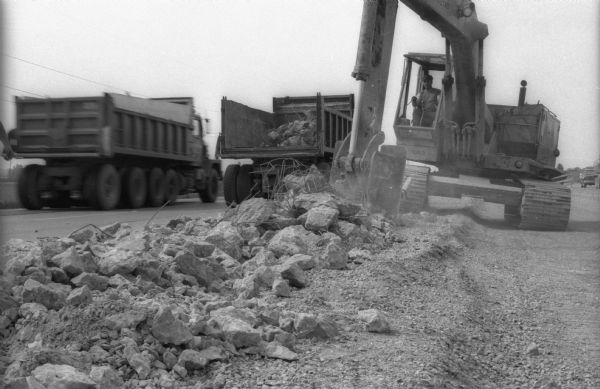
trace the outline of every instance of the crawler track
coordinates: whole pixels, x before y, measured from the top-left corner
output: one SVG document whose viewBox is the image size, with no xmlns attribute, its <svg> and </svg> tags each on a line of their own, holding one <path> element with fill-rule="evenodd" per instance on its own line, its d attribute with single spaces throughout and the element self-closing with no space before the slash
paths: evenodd
<svg viewBox="0 0 600 389">
<path fill-rule="evenodd" d="M 405 179 L 411 176 L 411 184 L 407 191 L 407 198 L 402 200 L 400 203 L 400 212 L 419 212 L 425 207 L 427 200 L 427 190 L 428 178 L 430 169 L 428 167 L 407 165 L 404 174 Z"/>
<path fill-rule="evenodd" d="M 521 208 L 521 220 L 519 226 L 520 229 L 564 231 L 567 227 L 569 219 L 571 204 L 571 189 L 557 183 L 523 180 L 525 186 Z"/>
</svg>

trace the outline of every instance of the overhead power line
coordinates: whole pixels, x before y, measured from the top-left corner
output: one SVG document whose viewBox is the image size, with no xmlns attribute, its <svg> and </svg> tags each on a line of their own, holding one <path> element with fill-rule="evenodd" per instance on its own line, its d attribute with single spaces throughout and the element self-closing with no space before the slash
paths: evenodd
<svg viewBox="0 0 600 389">
<path fill-rule="evenodd" d="M 26 63 L 30 65 L 35 66 L 67 76 L 73 78 L 88 82 L 105 87 L 119 90 L 124 91 L 128 90 L 125 88 L 120 88 L 116 86 L 95 81 L 84 77 L 78 76 L 74 74 L 66 72 L 50 67 L 43 65 L 30 61 L 4 53 L 2 54 L 6 57 L 9 58 Z M 142 97 L 149 97 L 137 93 L 133 93 Z"/>
<path fill-rule="evenodd" d="M 5 88 L 29 94 L 44 98 L 46 97 L 48 97 L 37 93 L 24 90 L 12 87 L 2 84 L 1 86 Z"/>
</svg>

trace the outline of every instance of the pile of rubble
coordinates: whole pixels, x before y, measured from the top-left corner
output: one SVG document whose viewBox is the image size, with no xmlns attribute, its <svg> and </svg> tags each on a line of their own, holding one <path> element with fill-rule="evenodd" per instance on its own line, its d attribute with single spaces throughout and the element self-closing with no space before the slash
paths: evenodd
<svg viewBox="0 0 600 389">
<path fill-rule="evenodd" d="M 394 238 L 390 222 L 380 215 L 368 215 L 363 208 L 326 192 L 293 194 L 281 201 L 251 199 L 228 211 L 219 219 L 180 217 L 163 226 L 151 225 L 144 231 L 134 231 L 128 224 L 118 223 L 102 228 L 87 227 L 64 238 L 46 238 L 35 241 L 12 240 L 2 249 L 7 260 L 0 290 L 0 346 L 8 357 L 0 361 L 6 388 L 222 388 L 226 381 L 215 366 L 239 356 L 255 355 L 289 361 L 299 359 L 296 342 L 306 338 L 325 339 L 336 337 L 340 331 L 339 325 L 330 316 L 283 309 L 285 299 L 311 283 L 311 273 L 323 269 L 346 269 L 351 263 L 360 264 L 369 253 Z M 371 309 L 360 312 L 366 331 L 387 332 L 389 326 L 380 311 Z"/>
<path fill-rule="evenodd" d="M 308 147 L 316 145 L 317 136 L 316 132 L 317 126 L 316 119 L 313 112 L 305 112 L 306 120 L 298 120 L 280 125 L 277 129 L 269 130 L 267 134 L 268 142 L 266 142 L 261 146 L 266 147 Z"/>
</svg>

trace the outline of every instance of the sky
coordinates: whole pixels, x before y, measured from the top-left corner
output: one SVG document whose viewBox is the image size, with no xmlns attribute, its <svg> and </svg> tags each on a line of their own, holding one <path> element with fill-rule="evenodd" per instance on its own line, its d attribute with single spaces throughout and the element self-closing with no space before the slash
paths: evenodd
<svg viewBox="0 0 600 389">
<path fill-rule="evenodd" d="M 355 61 L 362 8 L 362 0 L 0 0 L 2 7 L 2 77 L 0 91 L 0 113 L 2 121 L 8 129 L 15 127 L 14 96 L 95 96 L 106 92 L 127 93 L 141 97 L 193 96 L 197 112 L 211 120 L 211 132 L 206 139 L 212 148 L 220 127 L 220 101 L 223 96 L 255 108 L 271 111 L 273 97 L 357 93 L 357 83 L 351 76 Z M 559 162 L 566 168 L 589 166 L 600 157 L 600 72 L 599 63 L 600 3 L 596 0 L 475 0 L 479 20 L 488 25 L 489 35 L 485 40 L 484 73 L 487 80 L 486 99 L 488 103 L 516 105 L 521 79 L 528 82 L 527 103 L 541 102 L 557 115 L 561 122 Z M 438 32 L 401 3 L 398 13 L 383 125 L 387 143 L 395 143 L 392 125 L 400 88 L 403 61 L 401 56 L 407 52 L 444 52 L 444 41 Z"/>
</svg>

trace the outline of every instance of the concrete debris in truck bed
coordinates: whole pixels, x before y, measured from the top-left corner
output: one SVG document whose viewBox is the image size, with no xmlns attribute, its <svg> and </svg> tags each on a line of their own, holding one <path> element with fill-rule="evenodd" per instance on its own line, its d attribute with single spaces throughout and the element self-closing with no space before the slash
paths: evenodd
<svg viewBox="0 0 600 389">
<path fill-rule="evenodd" d="M 277 129 L 269 130 L 267 136 L 269 140 L 261 145 L 263 147 L 311 147 L 316 145 L 316 133 L 317 129 L 316 120 L 311 112 L 306 113 L 307 119 L 305 120 L 298 120 L 280 125 Z"/>
</svg>

